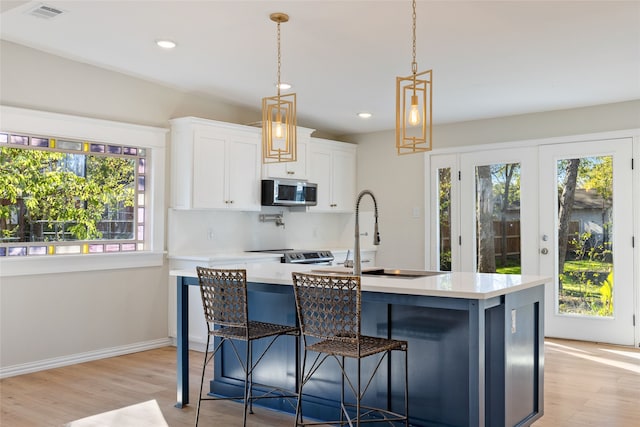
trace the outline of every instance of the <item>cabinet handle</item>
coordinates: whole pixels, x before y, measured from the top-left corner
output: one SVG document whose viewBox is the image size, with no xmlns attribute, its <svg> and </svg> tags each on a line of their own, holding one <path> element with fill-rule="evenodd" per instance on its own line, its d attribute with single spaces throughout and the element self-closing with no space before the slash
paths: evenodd
<svg viewBox="0 0 640 427">
<path fill-rule="evenodd" d="M 232 204 L 235 202 L 232 200 L 231 200 L 228 202 Z"/>
<path fill-rule="evenodd" d="M 295 173 L 294 171 L 287 171 L 287 174 L 292 175 L 296 174 Z"/>
</svg>

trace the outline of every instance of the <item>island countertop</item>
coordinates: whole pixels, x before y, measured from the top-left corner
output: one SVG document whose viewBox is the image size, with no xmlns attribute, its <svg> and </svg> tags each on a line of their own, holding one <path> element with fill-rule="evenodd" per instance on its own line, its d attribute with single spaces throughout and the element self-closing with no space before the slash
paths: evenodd
<svg viewBox="0 0 640 427">
<path fill-rule="evenodd" d="M 550 278 L 541 276 L 459 272 L 444 272 L 440 274 L 421 277 L 404 278 L 361 276 L 362 291 L 411 295 L 475 299 L 482 300 L 523 290 L 550 282 Z M 292 285 L 291 272 L 335 273 L 350 274 L 351 270 L 347 268 L 326 267 L 314 265 L 273 263 L 249 263 L 242 267 L 246 269 L 248 282 L 284 285 Z M 170 276 L 197 277 L 195 269 L 170 270 Z M 365 271 L 383 267 L 369 267 L 362 270 Z M 227 268 L 238 268 L 236 264 Z M 215 268 L 225 268 L 225 266 L 219 266 Z"/>
</svg>

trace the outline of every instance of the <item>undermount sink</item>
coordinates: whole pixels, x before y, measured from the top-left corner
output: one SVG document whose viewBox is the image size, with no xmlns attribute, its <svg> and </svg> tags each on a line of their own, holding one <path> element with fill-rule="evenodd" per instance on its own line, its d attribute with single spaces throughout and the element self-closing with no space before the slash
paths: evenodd
<svg viewBox="0 0 640 427">
<path fill-rule="evenodd" d="M 363 270 L 361 274 L 364 276 L 390 277 L 395 278 L 412 278 L 432 276 L 436 275 L 445 274 L 446 272 L 435 271 L 413 270 L 392 269 L 386 268 L 379 269 L 375 269 Z"/>
<path fill-rule="evenodd" d="M 362 270 L 361 275 L 364 276 L 380 277 L 385 278 L 403 278 L 407 279 L 440 275 L 450 273 L 448 272 L 402 269 L 382 268 L 370 267 Z M 310 270 L 313 273 L 319 273 L 333 275 L 350 275 L 354 273 L 351 269 L 342 267 L 327 267 Z"/>
</svg>

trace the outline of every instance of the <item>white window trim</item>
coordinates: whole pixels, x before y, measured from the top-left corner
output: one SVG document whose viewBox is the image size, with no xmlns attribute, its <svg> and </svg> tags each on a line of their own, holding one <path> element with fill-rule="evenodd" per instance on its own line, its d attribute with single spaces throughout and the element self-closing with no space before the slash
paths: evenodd
<svg viewBox="0 0 640 427">
<path fill-rule="evenodd" d="M 151 173 L 148 177 L 147 204 L 145 223 L 145 232 L 149 234 L 145 239 L 145 251 L 104 254 L 27 256 L 23 257 L 0 257 L 0 277 L 101 270 L 161 266 L 164 259 L 164 245 L 165 219 L 164 215 L 166 142 L 169 129 L 130 124 L 5 106 L 0 106 L 0 113 L 3 131 L 69 138 L 109 144 L 128 145 L 148 149 L 147 160 Z"/>
</svg>

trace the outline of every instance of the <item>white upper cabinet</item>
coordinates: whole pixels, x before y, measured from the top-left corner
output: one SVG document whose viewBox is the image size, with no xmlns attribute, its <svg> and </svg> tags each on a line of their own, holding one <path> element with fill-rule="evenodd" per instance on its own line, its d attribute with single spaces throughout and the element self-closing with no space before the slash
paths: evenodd
<svg viewBox="0 0 640 427">
<path fill-rule="evenodd" d="M 316 138 L 312 138 L 308 149 L 309 165 L 309 181 L 318 184 L 318 202 L 316 206 L 310 206 L 308 211 L 319 212 L 353 212 L 355 208 L 356 174 L 356 145 Z"/>
<path fill-rule="evenodd" d="M 178 209 L 231 209 L 249 211 L 260 211 L 260 195 L 261 129 L 215 121 L 187 117 L 171 120 L 172 135 L 171 146 L 171 195 L 172 207 Z"/>
<path fill-rule="evenodd" d="M 283 178 L 303 180 L 308 180 L 308 147 L 311 136 L 310 136 L 314 129 L 298 127 L 297 130 L 297 159 L 295 162 L 271 163 L 263 165 L 263 178 Z"/>
</svg>

